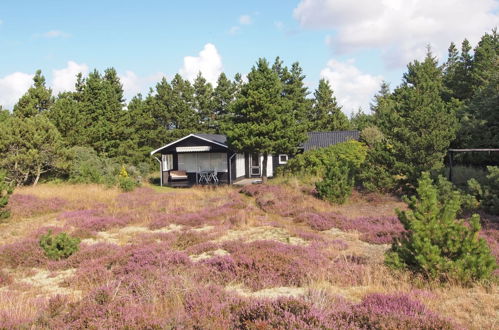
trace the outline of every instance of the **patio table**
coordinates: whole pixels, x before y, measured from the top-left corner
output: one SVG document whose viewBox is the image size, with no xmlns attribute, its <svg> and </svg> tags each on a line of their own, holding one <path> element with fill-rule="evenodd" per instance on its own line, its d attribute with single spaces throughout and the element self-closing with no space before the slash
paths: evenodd
<svg viewBox="0 0 499 330">
<path fill-rule="evenodd" d="M 214 172 L 213 170 L 203 170 L 196 173 L 198 174 L 198 178 L 197 183 L 202 183 L 203 180 L 206 184 L 208 184 L 213 180 Z"/>
</svg>

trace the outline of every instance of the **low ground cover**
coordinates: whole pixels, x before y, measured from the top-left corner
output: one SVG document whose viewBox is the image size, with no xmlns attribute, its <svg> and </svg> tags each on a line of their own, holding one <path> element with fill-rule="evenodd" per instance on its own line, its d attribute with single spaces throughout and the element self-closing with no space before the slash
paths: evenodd
<svg viewBox="0 0 499 330">
<path fill-rule="evenodd" d="M 96 185 L 42 185 L 18 189 L 13 195 L 12 219 L 0 225 L 0 328 L 32 327 L 37 328 L 247 328 L 367 328 L 412 329 L 494 328 L 499 304 L 499 294 L 495 282 L 467 287 L 448 284 L 444 287 L 425 282 L 404 272 L 394 272 L 383 265 L 383 256 L 392 240 L 404 231 L 393 210 L 404 206 L 397 198 L 379 195 L 362 195 L 357 193 L 344 205 L 333 205 L 315 198 L 313 188 L 294 182 L 247 186 L 241 189 L 232 187 L 177 189 L 143 187 L 126 193 Z M 78 250 L 62 258 L 49 258 L 40 247 L 39 238 L 49 232 L 53 234 L 66 233 L 81 240 Z M 497 258 L 499 229 L 495 217 L 482 217 L 486 222 L 481 233 L 488 241 Z"/>
</svg>

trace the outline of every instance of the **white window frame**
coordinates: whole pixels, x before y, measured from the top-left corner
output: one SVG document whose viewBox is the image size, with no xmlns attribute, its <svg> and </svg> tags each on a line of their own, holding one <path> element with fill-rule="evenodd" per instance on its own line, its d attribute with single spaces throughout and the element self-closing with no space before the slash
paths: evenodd
<svg viewBox="0 0 499 330">
<path fill-rule="evenodd" d="M 278 164 L 281 165 L 287 164 L 288 160 L 289 160 L 289 156 L 286 154 L 279 154 L 278 157 Z M 281 158 L 283 156 L 285 157 L 285 161 L 282 161 Z"/>
</svg>

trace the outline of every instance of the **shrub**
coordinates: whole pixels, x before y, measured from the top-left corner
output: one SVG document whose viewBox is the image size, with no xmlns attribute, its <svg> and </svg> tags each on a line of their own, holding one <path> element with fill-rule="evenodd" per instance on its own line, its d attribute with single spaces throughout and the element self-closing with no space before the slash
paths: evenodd
<svg viewBox="0 0 499 330">
<path fill-rule="evenodd" d="M 307 151 L 289 160 L 287 164 L 282 170 L 282 172 L 287 173 L 314 175 L 323 176 L 329 167 L 338 162 L 348 163 L 352 169 L 357 170 L 365 160 L 367 151 L 367 147 L 363 144 L 354 140 L 350 140 L 345 142 L 339 143 L 325 148 L 321 148 Z"/>
<path fill-rule="evenodd" d="M 10 211 L 7 207 L 10 195 L 12 194 L 13 190 L 12 184 L 7 182 L 6 173 L 5 171 L 1 170 L 0 171 L 0 220 L 3 219 L 10 217 Z"/>
<path fill-rule="evenodd" d="M 371 192 L 390 192 L 396 189 L 397 185 L 397 178 L 392 173 L 394 165 L 396 161 L 392 154 L 390 152 L 390 145 L 386 143 L 377 143 L 372 147 L 370 147 L 367 153 L 366 160 L 362 167 L 360 169 L 357 175 L 357 179 L 364 189 Z"/>
<path fill-rule="evenodd" d="M 437 196 L 438 190 L 433 184 L 428 173 L 423 173 L 417 191 L 418 197 L 404 198 L 409 207 L 409 211 L 397 211 L 398 216 L 407 231 L 400 241 L 395 241 L 387 255 L 386 260 L 388 265 L 398 268 L 406 268 L 422 274 L 427 278 L 441 280 L 453 279 L 465 283 L 490 277 L 496 266 L 495 259 L 491 254 L 489 248 L 484 240 L 477 237 L 480 230 L 479 215 L 473 215 L 468 224 L 455 219 L 460 206 L 459 196 L 456 192 L 445 202 L 439 202 Z"/>
<path fill-rule="evenodd" d="M 54 236 L 51 230 L 46 234 L 41 236 L 39 243 L 41 247 L 45 252 L 45 255 L 49 258 L 55 260 L 59 260 L 68 257 L 78 250 L 80 241 L 80 239 L 71 237 L 65 233 L 60 233 Z"/>
<path fill-rule="evenodd" d="M 118 184 L 120 189 L 125 192 L 129 192 L 134 190 L 138 185 L 138 183 L 134 179 L 127 176 L 121 176 L 121 173 L 120 176 L 118 180 Z"/>
<path fill-rule="evenodd" d="M 478 208 L 479 204 L 477 200 L 474 196 L 465 193 L 457 188 L 449 181 L 443 176 L 439 175 L 436 180 L 435 184 L 438 192 L 438 198 L 439 202 L 443 204 L 447 200 L 451 199 L 454 194 L 458 197 L 461 210 L 464 211 L 470 211 L 474 210 Z"/>
<path fill-rule="evenodd" d="M 316 183 L 316 189 L 320 198 L 336 203 L 343 204 L 351 194 L 354 183 L 354 179 L 352 173 L 352 169 L 345 163 L 338 163 L 334 164 L 331 164 L 327 171 L 326 175 L 322 181 Z"/>
<path fill-rule="evenodd" d="M 499 167 L 495 166 L 487 166 L 488 173 L 485 182 L 481 185 L 477 180 L 473 179 L 469 180 L 468 183 L 469 188 L 473 195 L 475 195 L 480 201 L 482 207 L 488 212 L 492 214 L 499 215 Z"/>
</svg>

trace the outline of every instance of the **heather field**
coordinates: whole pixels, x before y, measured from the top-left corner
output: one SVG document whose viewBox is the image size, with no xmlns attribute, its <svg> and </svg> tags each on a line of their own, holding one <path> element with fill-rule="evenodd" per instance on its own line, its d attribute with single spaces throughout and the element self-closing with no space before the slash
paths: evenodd
<svg viewBox="0 0 499 330">
<path fill-rule="evenodd" d="M 453 284 L 437 285 L 406 273 L 394 272 L 383 265 L 383 256 L 393 238 L 404 231 L 393 211 L 406 205 L 393 196 L 354 194 L 346 205 L 332 205 L 316 198 L 311 187 L 290 179 L 260 186 L 175 189 L 146 186 L 127 193 L 97 185 L 45 184 L 17 189 L 10 201 L 13 217 L 0 226 L 0 329 L 25 328 L 59 329 L 72 328 L 189 329 L 269 329 L 274 328 L 321 329 L 490 329 L 499 328 L 499 293 L 497 281 L 466 287 Z M 81 239 L 79 250 L 68 258 L 56 261 L 48 259 L 39 245 L 39 237 L 50 230 L 54 233 L 64 232 Z M 482 231 L 495 255 L 499 256 L 499 227 L 495 219 L 488 218 Z"/>
</svg>

